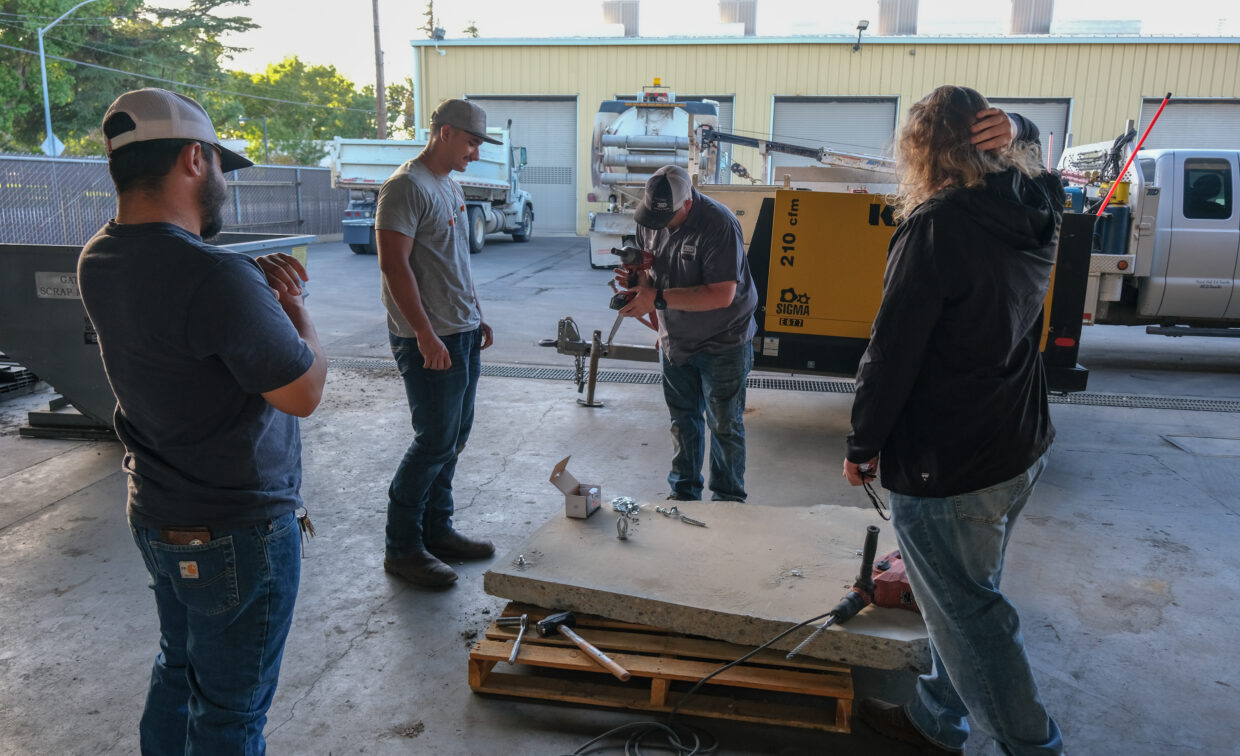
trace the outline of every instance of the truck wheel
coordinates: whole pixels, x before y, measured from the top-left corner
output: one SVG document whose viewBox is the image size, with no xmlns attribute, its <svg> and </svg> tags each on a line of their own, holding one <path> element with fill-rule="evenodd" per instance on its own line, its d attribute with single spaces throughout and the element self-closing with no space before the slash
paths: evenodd
<svg viewBox="0 0 1240 756">
<path fill-rule="evenodd" d="M 485 244 L 486 226 L 483 214 L 482 209 L 476 206 L 469 206 L 468 212 L 469 246 L 471 254 L 477 254 L 482 250 Z"/>
<path fill-rule="evenodd" d="M 527 205 L 524 209 L 522 227 L 520 231 L 512 234 L 512 238 L 517 242 L 529 242 L 532 236 L 532 229 L 534 217 L 533 212 L 531 207 Z"/>
<path fill-rule="evenodd" d="M 377 254 L 377 248 L 375 235 L 375 231 L 371 227 L 369 241 L 364 244 L 349 244 L 350 249 L 357 255 L 367 254 L 372 255 Z"/>
</svg>

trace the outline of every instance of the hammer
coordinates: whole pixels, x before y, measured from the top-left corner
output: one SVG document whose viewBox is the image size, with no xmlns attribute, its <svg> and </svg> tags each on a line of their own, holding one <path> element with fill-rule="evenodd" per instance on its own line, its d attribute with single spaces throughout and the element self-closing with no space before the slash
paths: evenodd
<svg viewBox="0 0 1240 756">
<path fill-rule="evenodd" d="M 570 628 L 575 624 L 576 617 L 570 612 L 560 612 L 549 616 L 537 622 L 536 626 L 538 634 L 543 637 L 553 636 L 558 632 L 576 644 L 579 648 L 621 681 L 630 680 L 631 674 Z"/>
</svg>

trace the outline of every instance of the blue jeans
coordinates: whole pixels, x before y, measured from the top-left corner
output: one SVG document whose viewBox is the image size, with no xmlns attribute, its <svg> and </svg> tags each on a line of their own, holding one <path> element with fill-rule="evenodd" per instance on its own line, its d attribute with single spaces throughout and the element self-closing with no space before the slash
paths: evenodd
<svg viewBox="0 0 1240 756">
<path fill-rule="evenodd" d="M 155 659 L 140 728 L 141 753 L 152 756 L 266 753 L 263 730 L 277 684 L 284 646 L 291 625 L 300 576 L 300 535 L 293 512 L 267 523 L 212 533 L 212 540 L 202 545 L 173 545 L 162 542 L 159 530 L 131 523 L 132 534 L 152 579 L 161 633 L 161 652 Z"/>
<path fill-rule="evenodd" d="M 454 508 L 452 486 L 458 456 L 468 440 L 474 417 L 475 398 L 480 371 L 481 328 L 441 338 L 451 357 L 451 366 L 446 370 L 427 370 L 415 339 L 388 334 L 398 369 L 403 379 L 411 413 L 414 438 L 398 467 L 389 488 L 389 503 L 386 530 L 386 556 L 392 560 L 409 556 L 423 549 L 427 540 L 433 542 L 451 531 Z"/>
<path fill-rule="evenodd" d="M 891 493 L 892 523 L 916 600 L 921 608 L 930 639 L 932 670 L 918 679 L 915 699 L 906 708 L 910 721 L 930 740 L 948 749 L 962 749 L 970 731 L 966 716 L 996 740 L 1005 755 L 1062 754 L 1062 734 L 1041 700 L 1024 647 L 1017 610 L 999 590 L 1005 555 L 1014 524 L 1047 463 L 1048 452 L 1025 472 L 990 488 L 946 498 L 923 498 Z"/>
<path fill-rule="evenodd" d="M 695 354 L 683 365 L 675 364 L 660 350 L 664 394 L 670 415 L 674 454 L 668 480 L 673 495 L 684 500 L 700 500 L 704 483 L 702 473 L 706 425 L 710 427 L 710 488 L 713 500 L 745 502 L 744 476 L 745 470 L 745 434 L 743 420 L 746 396 L 746 381 L 753 364 L 752 343 L 746 343 L 718 354 Z"/>
</svg>

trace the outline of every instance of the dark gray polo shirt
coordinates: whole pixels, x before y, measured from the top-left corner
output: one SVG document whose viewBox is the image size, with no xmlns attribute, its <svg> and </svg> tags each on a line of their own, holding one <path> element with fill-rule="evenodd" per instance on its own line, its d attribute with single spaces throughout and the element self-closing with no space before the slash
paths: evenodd
<svg viewBox="0 0 1240 756">
<path fill-rule="evenodd" d="M 693 190 L 693 205 L 684 223 L 673 231 L 651 229 L 638 225 L 637 236 L 640 245 L 654 254 L 653 277 L 655 287 L 670 289 L 730 281 L 737 281 L 737 288 L 733 301 L 727 307 L 703 312 L 691 312 L 668 309 L 659 313 L 659 345 L 674 363 L 683 364 L 692 355 L 721 353 L 752 339 L 757 331 L 754 319 L 758 296 L 745 256 L 742 229 L 735 215 L 722 204 Z"/>
</svg>

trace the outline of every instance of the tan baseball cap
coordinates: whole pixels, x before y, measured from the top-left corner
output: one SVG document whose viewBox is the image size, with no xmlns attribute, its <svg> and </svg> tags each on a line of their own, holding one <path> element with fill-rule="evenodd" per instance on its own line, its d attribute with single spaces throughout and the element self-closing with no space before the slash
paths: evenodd
<svg viewBox="0 0 1240 756">
<path fill-rule="evenodd" d="M 486 134 L 487 118 L 485 110 L 475 103 L 459 99 L 449 99 L 443 101 L 431 115 L 431 125 L 448 125 L 471 134 L 489 143 L 496 144 L 503 144 L 500 140 Z"/>
<path fill-rule="evenodd" d="M 104 117 L 104 132 L 107 136 L 106 151 L 110 157 L 114 150 L 138 142 L 166 139 L 196 140 L 214 145 L 220 152 L 222 170 L 226 172 L 252 166 L 253 162 L 221 145 L 208 114 L 198 102 L 186 96 L 158 88 L 145 88 L 124 93 L 113 102 Z M 109 120 L 118 114 L 125 114 L 132 124 L 116 122 L 109 126 Z"/>
<path fill-rule="evenodd" d="M 675 215 L 692 195 L 692 185 L 689 175 L 685 169 L 675 165 L 667 165 L 657 170 L 647 181 L 642 199 L 635 211 L 635 221 L 646 228 L 659 229 L 665 228 Z"/>
</svg>

